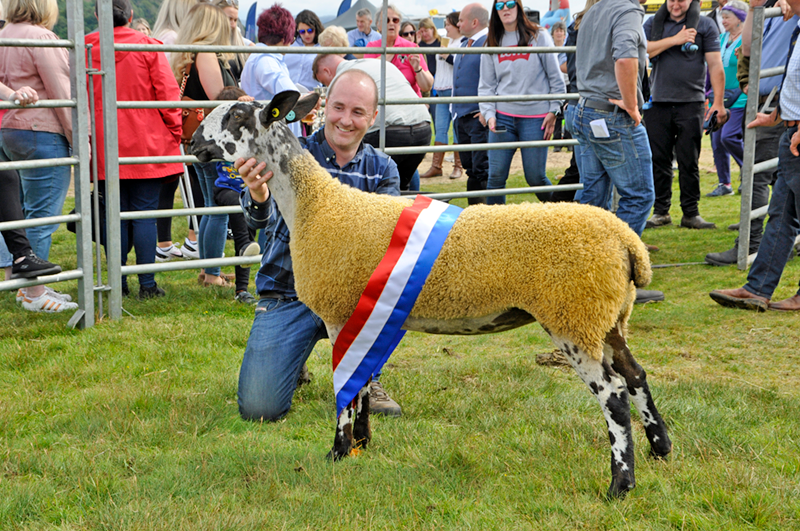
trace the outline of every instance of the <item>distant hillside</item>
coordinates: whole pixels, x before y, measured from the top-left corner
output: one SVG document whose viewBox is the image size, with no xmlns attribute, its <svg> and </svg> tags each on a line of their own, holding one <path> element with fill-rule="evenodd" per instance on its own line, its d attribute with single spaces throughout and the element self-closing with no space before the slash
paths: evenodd
<svg viewBox="0 0 800 531">
<path fill-rule="evenodd" d="M 153 27 L 162 0 L 131 0 L 135 18 L 145 18 Z M 95 0 L 84 0 L 84 24 L 86 33 L 93 31 L 97 28 L 97 20 L 94 15 L 95 5 Z M 66 2 L 59 1 L 59 6 L 60 12 L 59 19 L 53 31 L 60 37 L 66 39 L 68 36 L 68 29 L 66 15 Z"/>
</svg>

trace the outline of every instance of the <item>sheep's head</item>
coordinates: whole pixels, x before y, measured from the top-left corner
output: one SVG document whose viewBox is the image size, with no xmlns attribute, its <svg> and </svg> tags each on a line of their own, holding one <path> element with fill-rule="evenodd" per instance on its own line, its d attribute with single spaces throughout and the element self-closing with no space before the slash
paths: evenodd
<svg viewBox="0 0 800 531">
<path fill-rule="evenodd" d="M 202 162 L 217 160 L 234 161 L 238 158 L 247 158 L 257 156 L 264 149 L 268 149 L 271 153 L 277 149 L 287 149 L 295 138 L 284 124 L 299 120 L 306 115 L 316 106 L 319 96 L 313 92 L 300 98 L 300 93 L 293 91 L 285 91 L 277 94 L 267 105 L 259 102 L 231 102 L 220 105 L 207 115 L 193 135 L 189 150 L 193 154 Z"/>
</svg>

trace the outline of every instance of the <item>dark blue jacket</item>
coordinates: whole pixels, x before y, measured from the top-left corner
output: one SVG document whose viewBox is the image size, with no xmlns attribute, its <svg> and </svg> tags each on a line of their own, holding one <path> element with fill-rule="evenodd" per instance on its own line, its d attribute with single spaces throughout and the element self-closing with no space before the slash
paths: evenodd
<svg viewBox="0 0 800 531">
<path fill-rule="evenodd" d="M 477 96 L 480 77 L 480 70 L 481 54 L 455 54 L 453 78 L 453 85 L 452 96 Z M 453 118 L 474 114 L 479 111 L 479 105 L 476 103 L 468 103 L 464 104 L 452 104 Z M 484 35 L 473 43 L 473 47 L 481 47 L 485 45 L 487 35 Z M 466 47 L 467 41 L 466 39 L 461 47 Z"/>
</svg>

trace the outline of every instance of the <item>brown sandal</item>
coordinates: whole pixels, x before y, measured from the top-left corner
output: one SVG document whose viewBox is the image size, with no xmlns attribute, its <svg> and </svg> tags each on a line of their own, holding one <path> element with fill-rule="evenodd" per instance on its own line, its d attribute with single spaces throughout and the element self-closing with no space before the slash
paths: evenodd
<svg viewBox="0 0 800 531">
<path fill-rule="evenodd" d="M 228 280 L 221 276 L 215 276 L 206 274 L 204 278 L 203 285 L 205 287 L 214 287 L 212 286 L 227 288 L 234 286 Z M 214 280 L 208 280 L 212 278 Z"/>
</svg>

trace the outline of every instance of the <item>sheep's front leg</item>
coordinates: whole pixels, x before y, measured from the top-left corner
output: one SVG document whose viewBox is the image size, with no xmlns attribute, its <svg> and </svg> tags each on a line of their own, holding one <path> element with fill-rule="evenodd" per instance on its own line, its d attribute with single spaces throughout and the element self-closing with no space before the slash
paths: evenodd
<svg viewBox="0 0 800 531">
<path fill-rule="evenodd" d="M 606 345 L 611 348 L 612 369 L 625 379 L 629 395 L 639 414 L 651 447 L 650 456 L 657 458 L 663 458 L 671 452 L 672 444 L 667 432 L 666 424 L 655 406 L 646 378 L 646 372 L 636 361 L 629 349 L 619 324 L 606 335 Z"/>
<path fill-rule="evenodd" d="M 327 457 L 332 460 L 337 461 L 349 455 L 353 447 L 354 440 L 353 435 L 353 418 L 356 410 L 355 408 L 357 397 L 342 411 L 337 420 L 337 425 L 333 447 Z"/>
<path fill-rule="evenodd" d="M 611 461 L 612 480 L 607 493 L 609 498 L 623 498 L 635 485 L 633 440 L 632 436 L 630 410 L 627 391 L 624 383 L 607 362 L 597 361 L 568 340 L 553 336 L 552 339 L 563 352 L 581 378 L 589 387 L 599 402 L 606 421 L 612 450 Z"/>
<path fill-rule="evenodd" d="M 371 378 L 366 385 L 360 390 L 355 400 L 356 406 L 356 417 L 353 426 L 353 438 L 355 447 L 365 449 L 371 440 L 370 411 L 370 406 L 369 393 Z"/>
</svg>

